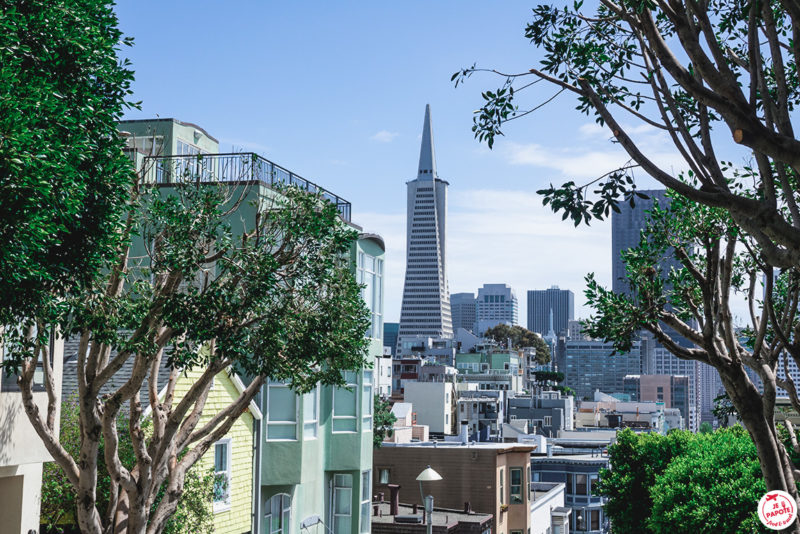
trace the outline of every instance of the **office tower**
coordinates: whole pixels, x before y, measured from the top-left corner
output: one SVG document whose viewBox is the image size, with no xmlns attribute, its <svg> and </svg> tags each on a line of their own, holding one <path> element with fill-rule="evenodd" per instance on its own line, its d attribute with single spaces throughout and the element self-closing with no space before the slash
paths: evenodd
<svg viewBox="0 0 800 534">
<path fill-rule="evenodd" d="M 557 336 L 567 331 L 569 321 L 574 319 L 574 293 L 569 290 L 562 290 L 557 286 L 544 290 L 531 290 L 527 292 L 528 313 L 527 322 L 527 329 L 546 336 L 550 328 L 550 312 L 553 311 L 553 330 Z"/>
<path fill-rule="evenodd" d="M 472 332 L 474 327 L 476 319 L 476 299 L 474 293 L 455 293 L 450 296 L 450 300 L 453 328 L 455 334 L 460 327 Z"/>
<path fill-rule="evenodd" d="M 407 183 L 407 260 L 398 339 L 397 356 L 408 354 L 408 348 L 403 348 L 404 338 L 408 341 L 421 336 L 426 337 L 452 338 L 453 334 L 446 266 L 446 218 L 448 181 L 438 179 L 429 104 L 425 113 L 417 178 Z"/>
<path fill-rule="evenodd" d="M 635 341 L 630 353 L 611 355 L 614 351 L 612 343 L 607 343 L 600 341 L 578 340 L 580 341 L 566 341 L 564 363 L 558 370 L 565 374 L 564 385 L 572 388 L 575 393 L 576 400 L 593 398 L 594 391 L 599 390 L 605 394 L 624 393 L 624 378 L 628 375 L 641 374 L 640 361 L 640 343 Z"/>
<path fill-rule="evenodd" d="M 499 324 L 518 325 L 518 300 L 512 288 L 505 284 L 485 284 L 478 291 L 476 306 L 475 334 L 480 335 L 489 329 Z"/>
</svg>

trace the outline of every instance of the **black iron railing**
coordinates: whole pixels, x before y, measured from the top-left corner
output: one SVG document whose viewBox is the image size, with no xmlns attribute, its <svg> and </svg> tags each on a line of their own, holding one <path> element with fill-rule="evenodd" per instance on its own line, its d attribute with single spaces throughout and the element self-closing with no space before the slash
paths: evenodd
<svg viewBox="0 0 800 534">
<path fill-rule="evenodd" d="M 220 154 L 202 154 L 167 156 L 147 156 L 144 168 L 148 170 L 146 180 L 151 183 L 170 184 L 186 183 L 188 181 L 221 182 L 258 181 L 272 186 L 279 185 L 293 185 L 320 196 L 335 205 L 343 220 L 351 222 L 351 206 L 350 202 L 306 179 L 254 153 L 224 153 Z"/>
</svg>

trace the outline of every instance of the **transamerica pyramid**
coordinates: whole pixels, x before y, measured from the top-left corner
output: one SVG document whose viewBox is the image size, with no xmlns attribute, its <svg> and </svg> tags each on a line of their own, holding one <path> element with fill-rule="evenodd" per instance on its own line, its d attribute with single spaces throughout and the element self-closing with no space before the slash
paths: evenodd
<svg viewBox="0 0 800 534">
<path fill-rule="evenodd" d="M 404 288 L 398 335 L 397 356 L 410 355 L 409 347 L 402 345 L 413 339 L 426 338 L 453 338 L 453 333 L 446 266 L 446 219 L 448 182 L 438 178 L 436 164 L 430 109 L 427 104 L 425 114 L 417 178 L 407 182 L 407 255 Z"/>
</svg>

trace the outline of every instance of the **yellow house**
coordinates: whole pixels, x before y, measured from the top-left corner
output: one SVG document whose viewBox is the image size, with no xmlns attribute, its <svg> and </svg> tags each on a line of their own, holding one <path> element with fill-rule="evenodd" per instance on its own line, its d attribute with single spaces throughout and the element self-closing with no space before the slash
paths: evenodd
<svg viewBox="0 0 800 534">
<path fill-rule="evenodd" d="M 225 437 L 214 444 L 198 463 L 202 470 L 215 470 L 213 506 L 215 534 L 239 534 L 250 532 L 252 528 L 254 474 L 254 430 L 262 416 L 256 404 L 251 402 L 248 409 L 239 417 Z M 203 411 L 199 428 L 214 415 L 237 399 L 245 387 L 237 375 L 223 371 L 216 376 Z M 200 376 L 201 370 L 183 373 L 178 381 L 175 391 L 176 403 L 188 391 L 191 385 Z"/>
</svg>

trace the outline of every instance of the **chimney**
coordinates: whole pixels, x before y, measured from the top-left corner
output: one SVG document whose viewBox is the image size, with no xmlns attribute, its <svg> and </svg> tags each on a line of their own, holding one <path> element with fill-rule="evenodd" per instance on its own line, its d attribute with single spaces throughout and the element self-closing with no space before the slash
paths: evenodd
<svg viewBox="0 0 800 534">
<path fill-rule="evenodd" d="M 552 444 L 548 442 L 546 446 L 547 453 L 547 457 L 551 457 L 553 456 L 552 451 Z"/>
<path fill-rule="evenodd" d="M 399 496 L 400 484 L 388 484 L 390 491 L 390 515 L 395 516 L 399 515 Z"/>
<path fill-rule="evenodd" d="M 460 438 L 462 444 L 466 444 L 468 442 L 469 434 L 469 426 L 467 422 L 462 421 L 461 423 Z"/>
</svg>

